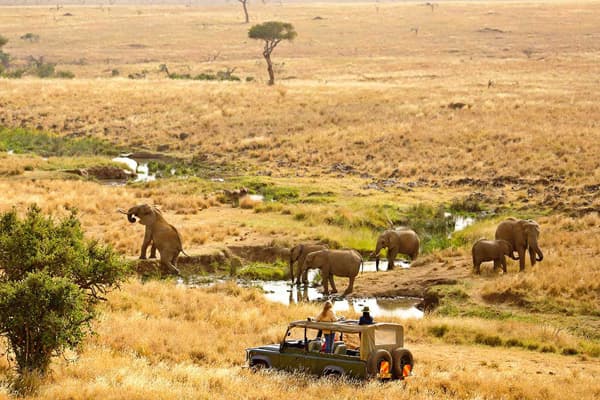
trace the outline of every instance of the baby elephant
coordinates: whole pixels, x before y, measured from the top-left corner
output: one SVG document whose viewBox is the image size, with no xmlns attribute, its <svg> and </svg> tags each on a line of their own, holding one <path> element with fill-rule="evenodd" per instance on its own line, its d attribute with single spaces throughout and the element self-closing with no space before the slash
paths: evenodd
<svg viewBox="0 0 600 400">
<path fill-rule="evenodd" d="M 480 263 L 488 261 L 494 261 L 494 272 L 501 265 L 504 273 L 507 272 L 505 255 L 508 256 L 516 260 L 519 259 L 514 257 L 513 253 L 513 249 L 510 243 L 504 240 L 490 240 L 480 239 L 472 246 L 472 253 L 474 269 L 476 274 L 480 274 Z"/>
</svg>

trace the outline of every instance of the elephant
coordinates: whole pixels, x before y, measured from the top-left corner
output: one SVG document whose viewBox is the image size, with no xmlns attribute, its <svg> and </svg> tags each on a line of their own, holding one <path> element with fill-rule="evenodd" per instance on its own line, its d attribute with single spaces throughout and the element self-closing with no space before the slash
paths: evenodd
<svg viewBox="0 0 600 400">
<path fill-rule="evenodd" d="M 337 292 L 333 278 L 334 274 L 335 275 L 349 278 L 349 285 L 342 295 L 345 296 L 353 291 L 354 280 L 358 273 L 363 260 L 361 255 L 355 250 L 335 250 L 326 249 L 315 251 L 308 254 L 305 259 L 304 264 L 304 269 L 319 268 L 321 272 L 325 295 L 329 295 L 329 290 L 328 285 L 330 282 L 333 293 Z"/>
<path fill-rule="evenodd" d="M 143 204 L 132 207 L 127 211 L 120 209 L 118 211 L 127 215 L 128 222 L 135 223 L 137 216 L 140 224 L 145 225 L 145 233 L 141 248 L 140 259 L 146 259 L 147 248 L 152 242 L 151 253 L 151 257 L 155 256 L 156 248 L 160 254 L 160 262 L 163 267 L 170 268 L 180 274 L 177 264 L 177 259 L 180 251 L 187 255 L 183 250 L 181 238 L 179 233 L 176 228 L 168 223 L 163 217 L 161 212 L 157 207 L 146 204 Z"/>
<path fill-rule="evenodd" d="M 505 240 L 490 240 L 480 239 L 472 246 L 472 255 L 475 274 L 480 274 L 480 263 L 488 261 L 494 261 L 494 272 L 501 266 L 504 273 L 507 272 L 505 255 L 515 259 L 512 246 L 510 243 Z"/>
<path fill-rule="evenodd" d="M 306 256 L 311 252 L 321 250 L 327 249 L 329 247 L 326 245 L 312 244 L 299 244 L 290 249 L 290 258 L 289 262 L 290 270 L 290 275 L 292 283 L 294 283 L 294 263 L 297 262 L 297 273 L 296 284 L 299 285 L 302 277 L 302 283 L 307 284 L 308 282 L 307 273 L 308 269 L 304 269 L 304 264 Z"/>
<path fill-rule="evenodd" d="M 540 230 L 538 223 L 532 220 L 518 220 L 511 217 L 501 222 L 498 226 L 495 233 L 495 239 L 503 239 L 510 243 L 514 251 L 518 252 L 518 257 L 520 265 L 520 272 L 524 271 L 525 267 L 525 251 L 529 250 L 531 265 L 534 266 L 537 261 L 542 261 L 544 256 L 542 251 L 539 246 L 538 241 Z M 518 258 L 511 257 L 516 260 Z"/>
<path fill-rule="evenodd" d="M 392 230 L 391 229 L 385 231 L 379 235 L 375 251 L 369 257 L 376 257 L 376 270 L 379 271 L 379 253 L 383 248 L 387 248 L 388 271 L 394 269 L 394 261 L 398 253 L 409 255 L 413 262 L 417 257 L 419 253 L 420 240 L 417 234 L 412 230 L 408 229 Z"/>
</svg>

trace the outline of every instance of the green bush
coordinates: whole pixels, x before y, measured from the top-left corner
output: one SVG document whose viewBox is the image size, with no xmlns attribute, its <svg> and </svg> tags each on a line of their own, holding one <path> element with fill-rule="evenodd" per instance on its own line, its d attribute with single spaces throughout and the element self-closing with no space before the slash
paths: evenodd
<svg viewBox="0 0 600 400">
<path fill-rule="evenodd" d="M 475 338 L 475 342 L 481 344 L 494 347 L 501 346 L 502 344 L 502 339 L 498 336 L 492 336 L 480 334 L 477 334 Z"/>
<path fill-rule="evenodd" d="M 569 347 L 565 348 L 563 348 L 561 353 L 564 355 L 576 355 L 579 353 L 577 349 Z"/>
<path fill-rule="evenodd" d="M 441 324 L 443 325 L 436 325 L 429 328 L 429 333 L 436 337 L 440 338 L 442 337 L 447 333 L 449 329 L 447 325 L 445 324 Z"/>
<path fill-rule="evenodd" d="M 87 309 L 86 293 L 66 278 L 52 277 L 48 271 L 28 272 L 23 280 L 0 283 L 0 326 L 13 351 L 20 371 L 33 371 L 46 372 L 53 353 L 61 353 L 66 349 L 75 347 L 89 330 L 90 314 Z"/>
<path fill-rule="evenodd" d="M 75 349 L 91 329 L 90 322 L 94 317 L 94 306 L 103 299 L 105 293 L 118 285 L 128 274 L 127 264 L 111 248 L 85 239 L 74 209 L 69 215 L 58 221 L 43 215 L 39 207 L 32 205 L 23 219 L 19 218 L 15 209 L 0 215 L 0 334 L 6 337 L 8 347 L 15 355 L 19 372 L 37 371 L 44 375 L 53 355 L 60 355 L 67 349 Z"/>
<path fill-rule="evenodd" d="M 556 353 L 556 349 L 554 346 L 550 345 L 545 345 L 539 350 L 543 353 Z"/>
<path fill-rule="evenodd" d="M 66 79 L 73 79 L 75 76 L 73 72 L 69 71 L 65 71 L 61 70 L 62 71 L 56 71 L 55 77 L 57 78 Z"/>
<path fill-rule="evenodd" d="M 35 66 L 31 68 L 31 72 L 35 75 L 41 78 L 46 78 L 53 77 L 55 73 L 55 65 L 51 63 L 47 63 L 41 62 Z"/>
<path fill-rule="evenodd" d="M 525 347 L 524 343 L 521 341 L 517 339 L 511 338 L 512 339 L 507 339 L 505 342 L 505 346 L 508 347 Z"/>
</svg>

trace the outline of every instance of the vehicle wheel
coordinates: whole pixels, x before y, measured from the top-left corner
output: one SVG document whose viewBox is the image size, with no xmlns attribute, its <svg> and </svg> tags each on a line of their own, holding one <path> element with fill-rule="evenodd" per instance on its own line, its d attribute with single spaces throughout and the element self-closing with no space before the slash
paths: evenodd
<svg viewBox="0 0 600 400">
<path fill-rule="evenodd" d="M 385 361 L 389 363 L 390 369 L 392 366 L 392 356 L 387 350 L 383 349 L 378 349 L 370 354 L 367 360 L 367 372 L 369 376 L 374 377 L 379 374 L 382 363 Z"/>
<path fill-rule="evenodd" d="M 334 381 L 338 380 L 342 378 L 342 374 L 338 371 L 334 370 L 325 370 L 323 373 L 323 377 L 327 379 L 334 380 Z"/>
<path fill-rule="evenodd" d="M 392 367 L 392 371 L 394 379 L 402 379 L 412 371 L 414 363 L 413 357 L 410 351 L 402 348 L 397 349 L 393 350 L 392 355 L 393 364 Z M 407 368 L 407 371 L 404 370 Z"/>
<path fill-rule="evenodd" d="M 261 360 L 254 360 L 251 365 L 250 367 L 253 372 L 258 372 L 262 370 L 267 369 L 269 368 L 268 364 L 265 361 Z"/>
</svg>

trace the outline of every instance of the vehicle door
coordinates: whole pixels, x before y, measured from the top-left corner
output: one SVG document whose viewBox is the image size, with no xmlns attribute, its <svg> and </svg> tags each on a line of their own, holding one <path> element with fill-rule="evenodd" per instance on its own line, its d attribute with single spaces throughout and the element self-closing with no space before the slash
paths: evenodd
<svg viewBox="0 0 600 400">
<path fill-rule="evenodd" d="M 306 342 L 306 329 L 301 327 L 290 327 L 286 333 L 284 340 L 281 344 L 280 349 L 280 355 L 279 368 L 290 371 L 294 371 L 305 372 L 305 362 L 307 350 Z"/>
</svg>

